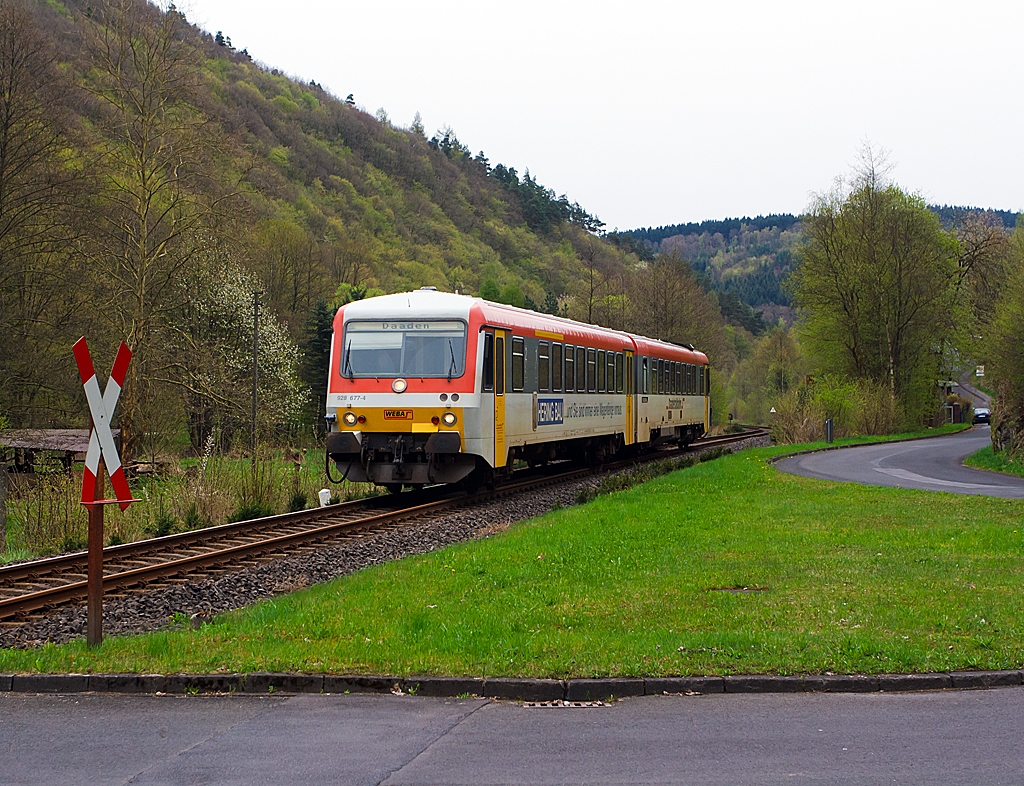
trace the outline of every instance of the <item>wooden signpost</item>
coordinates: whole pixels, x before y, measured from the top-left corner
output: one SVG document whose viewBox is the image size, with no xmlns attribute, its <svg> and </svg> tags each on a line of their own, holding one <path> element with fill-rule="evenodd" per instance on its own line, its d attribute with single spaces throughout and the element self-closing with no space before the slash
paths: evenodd
<svg viewBox="0 0 1024 786">
<path fill-rule="evenodd" d="M 132 353 L 125 343 L 121 343 L 105 390 L 101 393 L 95 371 L 84 336 L 73 347 L 74 353 L 90 409 L 91 431 L 83 476 L 82 503 L 89 509 L 87 598 L 87 639 L 90 646 L 99 645 L 102 640 L 103 548 L 103 518 L 105 505 L 118 504 L 123 511 L 134 501 L 126 479 L 110 426 L 114 410 L 118 401 Z M 116 499 L 104 499 L 104 463 L 110 478 Z"/>
</svg>

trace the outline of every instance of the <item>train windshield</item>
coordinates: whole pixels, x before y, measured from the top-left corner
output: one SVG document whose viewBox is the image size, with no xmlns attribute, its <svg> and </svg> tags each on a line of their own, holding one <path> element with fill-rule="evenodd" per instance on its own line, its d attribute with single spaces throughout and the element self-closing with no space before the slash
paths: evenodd
<svg viewBox="0 0 1024 786">
<path fill-rule="evenodd" d="M 352 321 L 345 326 L 341 363 L 341 375 L 347 377 L 458 377 L 464 373 L 467 329 L 465 323 L 457 320 L 426 320 L 422 321 Z"/>
</svg>

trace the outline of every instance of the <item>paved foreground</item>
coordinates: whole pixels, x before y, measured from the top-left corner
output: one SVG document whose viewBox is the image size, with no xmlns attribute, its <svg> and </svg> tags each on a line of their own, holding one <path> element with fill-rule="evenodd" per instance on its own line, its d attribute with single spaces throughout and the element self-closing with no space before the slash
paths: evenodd
<svg viewBox="0 0 1024 786">
<path fill-rule="evenodd" d="M 490 700 L 358 695 L 242 696 L 165 696 L 0 694 L 0 782 L 7 784 L 513 784 L 625 783 L 704 784 L 1018 784 L 1024 782 L 1024 687 L 910 694 L 814 694 L 659 696 L 630 698 L 605 707 L 534 707 Z"/>
</svg>

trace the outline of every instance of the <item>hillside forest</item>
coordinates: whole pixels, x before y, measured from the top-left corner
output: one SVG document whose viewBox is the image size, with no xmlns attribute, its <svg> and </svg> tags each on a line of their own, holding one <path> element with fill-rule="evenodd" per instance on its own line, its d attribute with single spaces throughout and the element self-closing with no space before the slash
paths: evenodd
<svg viewBox="0 0 1024 786">
<path fill-rule="evenodd" d="M 229 35 L 200 30 L 172 4 L 163 9 L 139 0 L 0 0 L 0 427 L 84 427 L 86 412 L 70 347 L 86 334 L 99 369 L 107 369 L 122 338 L 135 353 L 118 410 L 125 457 L 242 451 L 255 440 L 312 446 L 322 427 L 324 381 L 333 312 L 348 301 L 428 285 L 698 346 L 712 358 L 715 420 L 767 422 L 774 407 L 779 438 L 813 437 L 823 416 L 834 416 L 846 432 L 878 432 L 932 421 L 941 409 L 940 381 L 988 359 L 1008 403 L 1023 396 L 1019 358 L 1003 340 L 1020 334 L 1024 237 L 1012 214 L 929 205 L 888 179 L 884 163 L 870 148 L 857 170 L 814 199 L 806 214 L 733 219 L 611 233 L 583 207 L 524 173 L 475 152 L 449 127 L 428 133 L 418 114 L 406 124 L 283 74 L 231 46 Z M 256 436 L 250 426 L 252 335 L 258 300 L 259 406 Z M 1020 422 L 1024 407 L 1005 409 L 1007 422 Z"/>
</svg>

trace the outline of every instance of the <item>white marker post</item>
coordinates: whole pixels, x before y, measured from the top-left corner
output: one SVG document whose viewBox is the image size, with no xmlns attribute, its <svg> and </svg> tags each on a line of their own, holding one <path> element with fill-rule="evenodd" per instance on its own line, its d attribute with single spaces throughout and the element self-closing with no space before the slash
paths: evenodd
<svg viewBox="0 0 1024 786">
<path fill-rule="evenodd" d="M 102 642 L 103 548 L 103 509 L 106 504 L 118 504 L 123 511 L 134 501 L 128 485 L 110 427 L 112 416 L 122 388 L 132 353 L 123 341 L 120 346 L 105 391 L 101 394 L 95 371 L 84 336 L 73 347 L 74 353 L 90 409 L 91 431 L 83 476 L 82 502 L 89 510 L 87 594 L 87 641 L 90 646 L 96 646 Z M 116 499 L 104 499 L 104 458 Z"/>
</svg>

